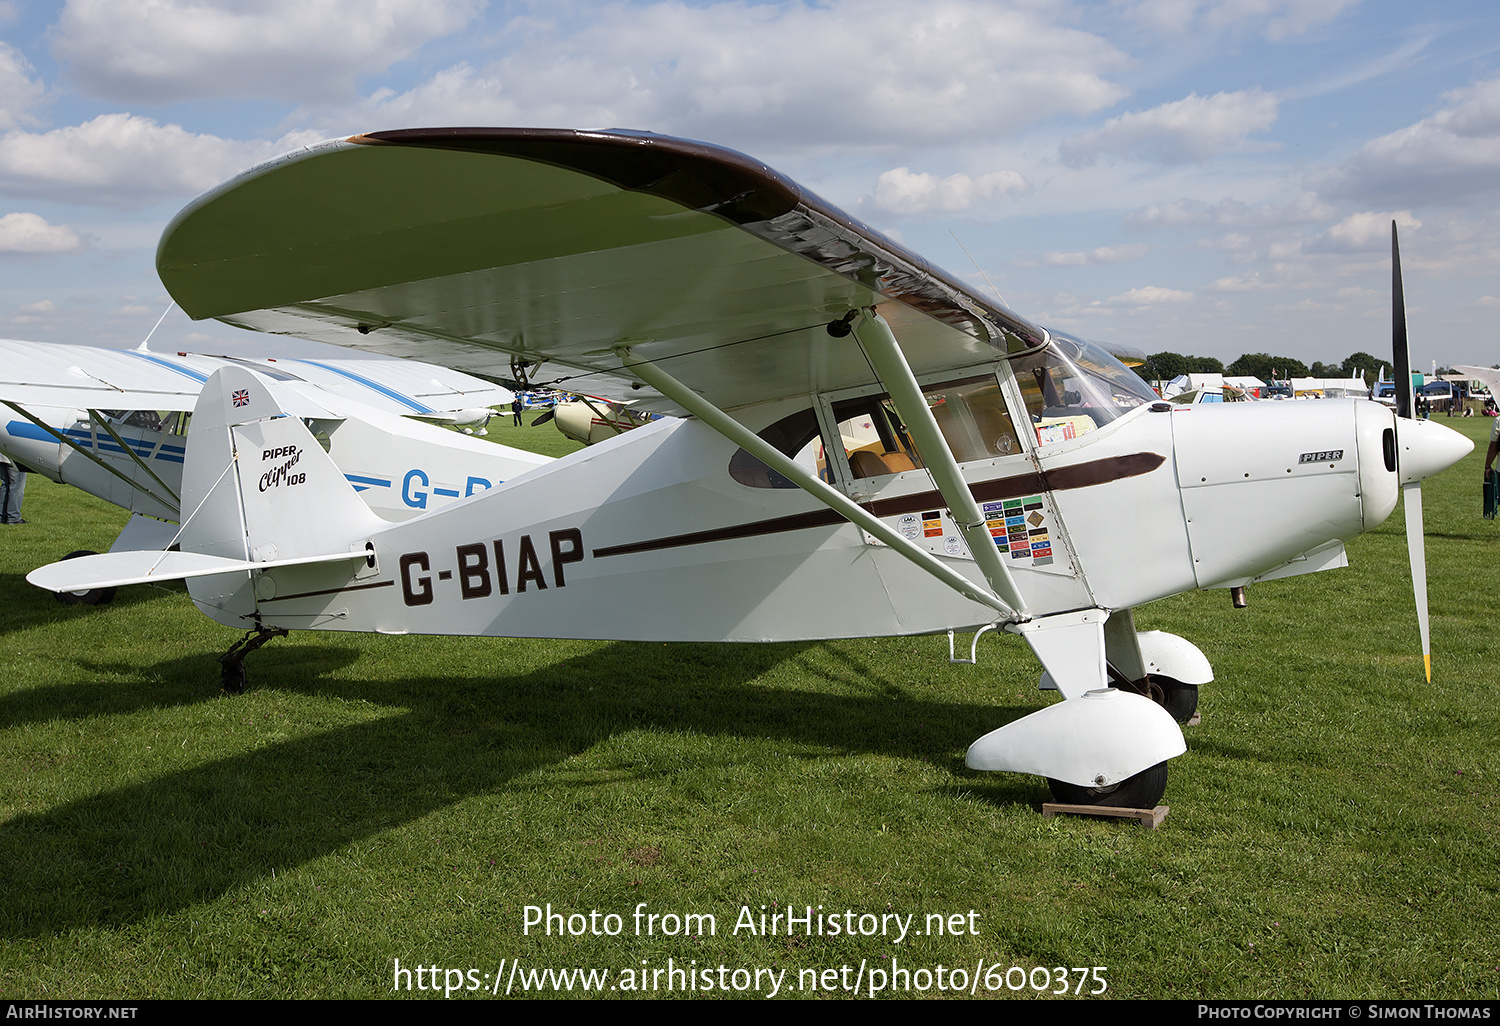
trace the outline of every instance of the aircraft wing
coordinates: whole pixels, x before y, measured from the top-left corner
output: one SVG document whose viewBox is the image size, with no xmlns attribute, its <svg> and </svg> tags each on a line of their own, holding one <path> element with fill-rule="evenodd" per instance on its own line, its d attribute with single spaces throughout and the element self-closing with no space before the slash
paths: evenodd
<svg viewBox="0 0 1500 1026">
<path fill-rule="evenodd" d="M 1473 379 L 1479 381 L 1489 388 L 1491 396 L 1500 396 L 1500 369 L 1485 367 L 1465 365 L 1455 365 L 1453 369 Z"/>
<path fill-rule="evenodd" d="M 0 339 L 0 400 L 27 406 L 121 410 L 191 411 L 206 380 L 218 368 L 231 364 L 246 365 L 285 386 L 277 391 L 286 411 L 299 417 L 336 419 L 343 415 L 332 410 L 319 394 L 326 393 L 395 414 L 442 421 L 450 414 L 510 403 L 513 394 L 501 386 L 440 366 L 395 359 L 250 359 L 100 348 Z"/>
<path fill-rule="evenodd" d="M 74 409 L 192 411 L 205 382 L 216 367 L 201 368 L 194 363 L 208 358 L 176 356 L 136 350 L 122 350 L 0 339 L 0 400 L 24 407 L 57 407 Z M 328 408 L 304 394 L 286 396 L 288 412 L 300 417 L 335 418 Z"/>
<path fill-rule="evenodd" d="M 614 348 L 627 343 L 636 358 L 654 362 L 721 408 L 875 381 L 858 344 L 826 329 L 852 309 L 880 304 L 915 374 L 993 362 L 998 350 L 1017 351 L 1042 343 L 1045 333 L 748 156 L 704 144 L 641 133 L 459 128 L 375 133 L 314 147 L 254 168 L 193 202 L 167 227 L 158 251 L 158 273 L 188 315 L 510 378 L 513 360 L 541 368 L 531 379 L 613 399 L 652 399 L 655 393 L 624 367 Z"/>
</svg>

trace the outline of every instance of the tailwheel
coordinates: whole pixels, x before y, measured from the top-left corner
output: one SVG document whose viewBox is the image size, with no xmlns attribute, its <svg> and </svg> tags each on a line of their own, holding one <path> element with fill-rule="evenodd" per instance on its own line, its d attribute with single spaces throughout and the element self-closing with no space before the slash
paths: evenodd
<svg viewBox="0 0 1500 1026">
<path fill-rule="evenodd" d="M 55 598 L 59 603 L 67 605 L 79 604 L 92 606 L 105 605 L 112 601 L 116 593 L 116 588 L 110 588 L 94 589 L 83 591 L 56 593 Z M 66 555 L 62 559 L 67 560 L 97 554 L 91 550 L 77 550 Z"/>
<path fill-rule="evenodd" d="M 1117 784 L 1101 787 L 1086 787 L 1048 778 L 1048 783 L 1056 802 L 1063 804 L 1124 808 L 1151 809 L 1157 806 L 1164 794 L 1168 775 L 1168 764 L 1164 761 Z"/>
<path fill-rule="evenodd" d="M 286 637 L 289 632 L 282 628 L 268 628 L 258 625 L 220 657 L 221 667 L 221 681 L 223 690 L 230 694 L 242 694 L 248 684 L 248 676 L 244 664 L 244 658 L 274 637 Z"/>
</svg>

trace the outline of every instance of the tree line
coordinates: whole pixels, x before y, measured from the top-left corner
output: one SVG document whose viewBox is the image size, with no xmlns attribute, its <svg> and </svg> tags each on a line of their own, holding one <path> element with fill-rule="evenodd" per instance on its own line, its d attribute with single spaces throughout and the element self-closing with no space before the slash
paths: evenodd
<svg viewBox="0 0 1500 1026">
<path fill-rule="evenodd" d="M 1367 385 L 1373 385 L 1382 367 L 1390 368 L 1390 361 L 1362 352 L 1353 353 L 1338 364 L 1315 362 L 1310 366 L 1294 358 L 1263 353 L 1244 354 L 1226 366 L 1217 358 L 1163 352 L 1150 355 L 1145 363 L 1134 369 L 1145 380 L 1169 380 L 1186 373 L 1217 373 L 1226 375 L 1255 377 L 1263 381 L 1284 380 L 1295 377 L 1334 378 L 1363 377 Z"/>
</svg>

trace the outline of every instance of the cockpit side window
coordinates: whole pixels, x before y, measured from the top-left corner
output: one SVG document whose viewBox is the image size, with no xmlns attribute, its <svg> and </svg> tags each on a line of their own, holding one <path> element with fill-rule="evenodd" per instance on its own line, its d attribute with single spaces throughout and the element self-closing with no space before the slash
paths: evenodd
<svg viewBox="0 0 1500 1026">
<path fill-rule="evenodd" d="M 842 400 L 833 404 L 833 414 L 837 418 L 841 446 L 855 478 L 874 477 L 921 467 L 919 458 L 885 395 L 872 395 Z M 828 465 L 828 456 L 815 413 L 810 407 L 782 419 L 760 432 L 760 437 L 827 483 L 833 483 L 834 476 Z M 734 480 L 751 487 L 793 488 L 798 486 L 742 448 L 730 460 L 729 473 Z"/>
<path fill-rule="evenodd" d="M 1039 444 L 1046 445 L 1071 439 L 1117 419 L 1135 407 L 1155 401 L 1156 397 L 1142 380 L 1101 347 L 1057 334 L 1045 349 L 1012 363 Z"/>
<path fill-rule="evenodd" d="M 922 386 L 924 395 L 942 434 L 960 463 L 1020 453 L 1021 445 L 994 373 Z M 853 479 L 875 478 L 923 468 L 924 462 L 887 394 L 873 394 L 839 400 L 831 404 L 840 446 Z M 829 467 L 827 446 L 834 443 L 820 435 L 815 411 L 807 409 L 782 419 L 759 433 L 761 438 L 830 484 L 836 479 Z M 764 464 L 742 448 L 733 455 L 729 469 L 732 479 L 752 487 L 788 488 L 796 485 Z"/>
<path fill-rule="evenodd" d="M 924 465 L 888 397 L 882 394 L 841 401 L 833 405 L 842 447 L 853 477 L 859 479 L 882 476 L 919 468 Z"/>
<path fill-rule="evenodd" d="M 924 386 L 923 391 L 937 424 L 957 462 L 963 463 L 1006 456 L 1020 452 L 1021 448 L 1015 428 L 1004 402 L 997 378 L 991 374 Z"/>
<path fill-rule="evenodd" d="M 782 453 L 813 470 L 817 470 L 825 481 L 830 480 L 824 467 L 811 467 L 801 456 L 819 437 L 819 428 L 815 411 L 807 408 L 774 423 L 759 433 L 760 437 Z M 796 488 L 796 484 L 771 468 L 745 449 L 741 448 L 734 453 L 729 465 L 729 472 L 732 479 L 746 486 L 764 488 Z"/>
</svg>

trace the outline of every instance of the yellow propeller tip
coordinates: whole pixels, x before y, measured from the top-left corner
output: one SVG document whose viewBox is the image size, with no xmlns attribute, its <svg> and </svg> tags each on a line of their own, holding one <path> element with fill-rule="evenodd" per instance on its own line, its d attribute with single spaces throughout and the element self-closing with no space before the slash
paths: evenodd
<svg viewBox="0 0 1500 1026">
<path fill-rule="evenodd" d="M 1427 683 L 1431 684 L 1431 657 L 1429 653 L 1424 653 L 1424 661 Z"/>
</svg>

